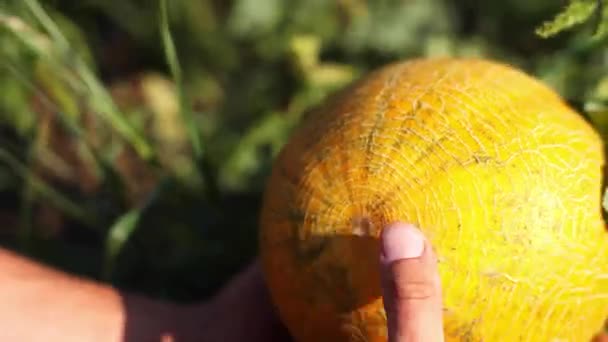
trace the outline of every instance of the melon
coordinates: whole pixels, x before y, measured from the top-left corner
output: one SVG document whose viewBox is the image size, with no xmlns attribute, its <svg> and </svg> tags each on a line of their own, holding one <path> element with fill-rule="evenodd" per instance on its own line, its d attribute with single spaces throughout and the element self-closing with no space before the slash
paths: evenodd
<svg viewBox="0 0 608 342">
<path fill-rule="evenodd" d="M 589 341 L 608 317 L 608 233 L 602 217 L 601 201 L 604 158 L 603 142 L 594 129 L 551 88 L 518 68 L 500 62 L 476 58 L 428 58 L 396 62 L 372 71 L 309 112 L 278 155 L 267 183 L 260 216 L 260 255 L 267 284 L 277 311 L 296 342 L 387 341 L 386 321 L 379 275 L 379 235 L 384 226 L 397 220 L 418 225 L 435 248 L 443 289 L 444 329 L 447 341 Z"/>
</svg>

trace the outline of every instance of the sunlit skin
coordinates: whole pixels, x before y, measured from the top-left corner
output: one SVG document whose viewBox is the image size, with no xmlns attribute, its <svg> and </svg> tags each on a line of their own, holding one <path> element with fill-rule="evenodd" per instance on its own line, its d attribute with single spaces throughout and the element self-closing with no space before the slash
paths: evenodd
<svg viewBox="0 0 608 342">
<path fill-rule="evenodd" d="M 477 59 L 433 59 L 392 64 L 374 72 L 338 94 L 309 114 L 278 157 L 267 187 L 261 218 L 260 250 L 270 292 L 287 327 L 300 341 L 387 341 L 386 316 L 375 258 L 382 227 L 393 221 L 408 221 L 422 228 L 437 252 L 443 288 L 445 335 L 447 341 L 579 341 L 591 339 L 608 314 L 608 237 L 601 214 L 603 144 L 597 133 L 553 91 L 539 81 L 512 67 Z"/>
<path fill-rule="evenodd" d="M 121 291 L 105 284 L 65 273 L 0 248 L 0 341 L 44 342 L 49 341 L 76 342 L 149 342 L 248 341 L 256 342 L 269 341 L 289 341 L 287 333 L 277 317 L 271 304 L 257 262 L 253 264 L 237 275 L 211 300 L 186 306 Z"/>
</svg>

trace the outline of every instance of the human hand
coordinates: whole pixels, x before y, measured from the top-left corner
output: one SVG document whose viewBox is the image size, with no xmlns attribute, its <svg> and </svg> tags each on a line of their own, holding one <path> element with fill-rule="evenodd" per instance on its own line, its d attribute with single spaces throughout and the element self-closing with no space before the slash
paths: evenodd
<svg viewBox="0 0 608 342">
<path fill-rule="evenodd" d="M 438 342 L 443 340 L 442 306 L 441 289 L 436 256 L 431 246 L 419 230 L 411 225 L 395 222 L 384 229 L 380 239 L 381 247 L 380 263 L 382 270 L 382 286 L 385 309 L 387 313 L 389 342 Z M 274 310 L 262 276 L 259 264 L 256 262 L 232 281 L 212 303 L 212 307 L 219 309 L 219 314 L 215 314 L 219 335 L 214 339 L 225 341 L 247 340 L 252 341 L 291 341 L 286 330 L 281 324 Z M 231 328 L 222 323 L 223 318 L 230 323 Z"/>
<path fill-rule="evenodd" d="M 194 316 L 203 317 L 204 340 L 229 342 L 233 341 L 272 342 L 287 342 L 292 340 L 276 313 L 264 280 L 259 262 L 256 260 L 242 272 L 238 274 L 209 302 L 199 309 L 199 316 L 195 311 Z"/>
<path fill-rule="evenodd" d="M 386 226 L 381 235 L 381 252 L 380 259 L 384 306 L 387 316 L 389 342 L 439 342 L 444 340 L 443 328 L 441 284 L 437 264 L 437 259 L 432 247 L 421 231 L 412 225 L 399 222 Z"/>
<path fill-rule="evenodd" d="M 443 332 L 441 286 L 437 266 L 437 259 L 431 246 L 419 230 L 411 225 L 397 222 L 388 226 L 384 229 L 380 239 L 381 247 L 380 263 L 382 270 L 382 286 L 385 309 L 387 313 L 389 342 L 436 342 L 443 341 Z M 240 274 L 236 276 L 211 304 L 216 329 L 218 334 L 213 340 L 232 341 L 290 341 L 291 339 L 274 311 L 258 262 L 256 262 Z M 221 321 L 229 322 L 229 326 Z"/>
</svg>

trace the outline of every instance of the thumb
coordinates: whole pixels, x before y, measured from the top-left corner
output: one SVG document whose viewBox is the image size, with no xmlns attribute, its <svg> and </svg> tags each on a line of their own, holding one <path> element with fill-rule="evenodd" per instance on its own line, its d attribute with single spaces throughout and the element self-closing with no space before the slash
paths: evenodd
<svg viewBox="0 0 608 342">
<path fill-rule="evenodd" d="M 442 301 L 440 279 L 437 266 L 437 260 L 432 247 L 419 229 L 409 224 L 398 222 L 388 226 L 382 231 L 381 240 L 381 253 L 380 257 L 384 307 L 387 314 L 389 342 L 443 342 Z"/>
</svg>

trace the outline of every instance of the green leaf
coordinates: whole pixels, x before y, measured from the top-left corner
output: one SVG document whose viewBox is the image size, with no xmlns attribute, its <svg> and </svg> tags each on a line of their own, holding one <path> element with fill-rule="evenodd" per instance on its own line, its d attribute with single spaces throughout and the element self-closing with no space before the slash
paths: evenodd
<svg viewBox="0 0 608 342">
<path fill-rule="evenodd" d="M 131 210 L 119 217 L 110 229 L 106 237 L 105 250 L 105 261 L 102 276 L 104 280 L 108 280 L 114 268 L 115 262 L 118 255 L 136 228 L 142 215 L 142 208 L 137 208 Z"/>
<path fill-rule="evenodd" d="M 432 37 L 445 36 L 451 34 L 455 30 L 446 5 L 441 1 L 376 1 L 368 2 L 366 11 L 352 17 L 340 42 L 349 53 L 361 53 L 367 50 L 374 51 L 394 58 L 420 53 L 421 46 Z"/>
<path fill-rule="evenodd" d="M 322 42 L 318 36 L 310 35 L 295 35 L 289 42 L 290 53 L 292 62 L 298 73 L 305 74 L 318 65 L 319 61 L 319 56 Z"/>
<path fill-rule="evenodd" d="M 596 17 L 597 19 L 595 25 L 595 31 L 594 35 L 596 39 L 600 39 L 606 37 L 608 34 L 608 9 L 606 5 L 601 1 L 605 0 L 598 0 L 598 9 L 596 12 Z"/>
<path fill-rule="evenodd" d="M 536 29 L 536 33 L 543 38 L 547 38 L 555 35 L 561 32 L 583 23 L 589 19 L 594 14 L 598 14 L 595 9 L 598 9 L 601 0 L 571 0 L 568 6 L 558 14 L 551 20 L 544 23 Z"/>
<path fill-rule="evenodd" d="M 128 211 L 119 217 L 109 229 L 106 236 L 105 246 L 104 263 L 102 271 L 102 278 L 108 281 L 112 274 L 117 257 L 123 249 L 126 243 L 135 231 L 144 213 L 162 196 L 165 191 L 171 184 L 171 179 L 167 178 L 160 181 L 155 188 L 141 205 Z"/>
<path fill-rule="evenodd" d="M 283 2 L 278 0 L 237 0 L 234 5 L 228 21 L 228 27 L 237 37 L 250 37 L 261 36 L 275 30 L 279 23 L 285 6 Z"/>
<path fill-rule="evenodd" d="M 268 146 L 272 149 L 272 153 L 276 154 L 286 139 L 290 128 L 290 122 L 280 113 L 276 112 L 272 112 L 261 118 L 259 121 L 252 125 L 248 132 L 242 137 L 232 153 L 226 157 L 220 168 L 220 183 L 231 189 L 238 189 L 244 187 L 247 178 L 259 170 L 262 166 L 259 151 L 262 146 Z"/>
</svg>

